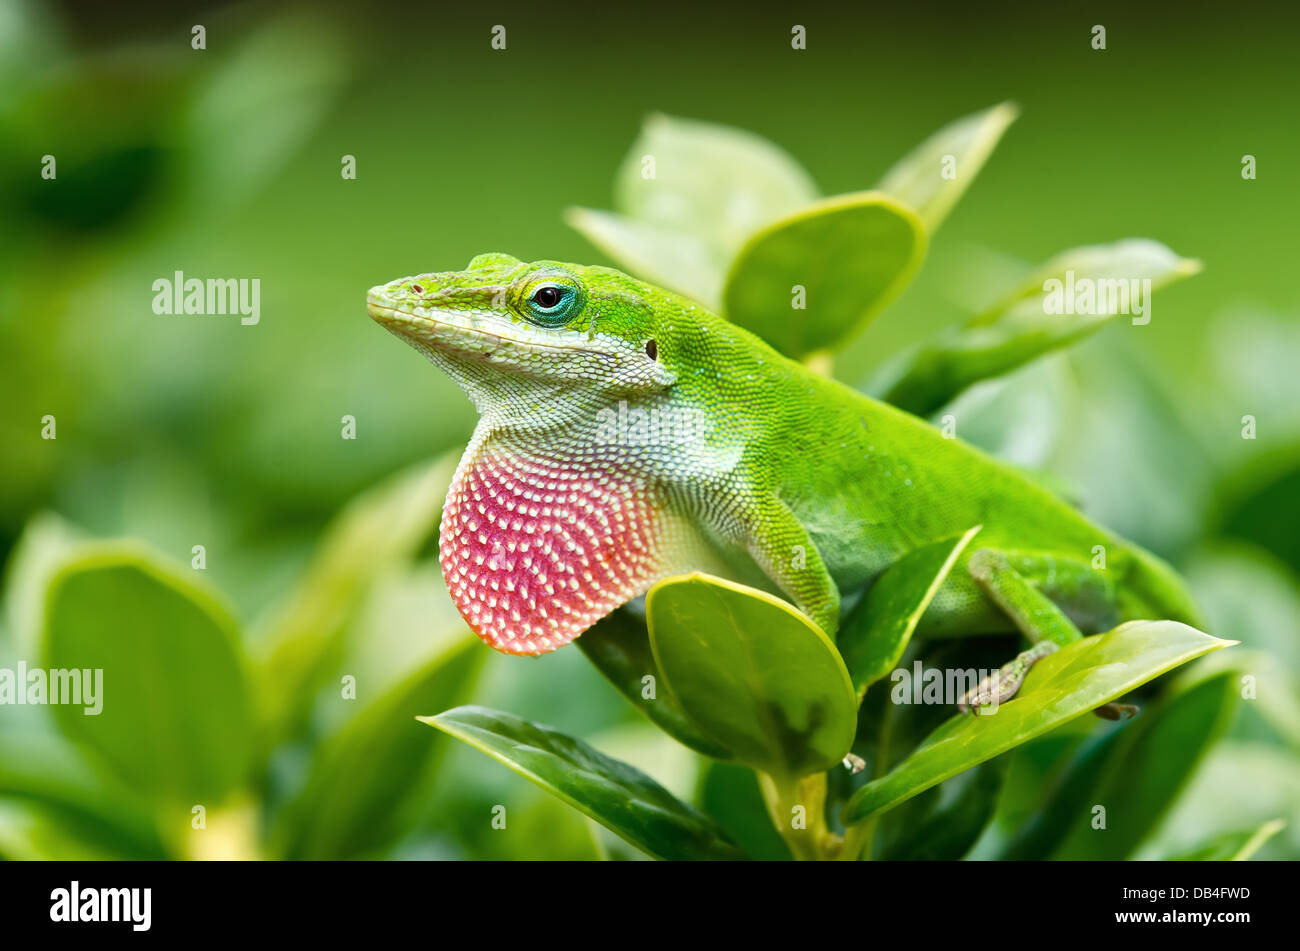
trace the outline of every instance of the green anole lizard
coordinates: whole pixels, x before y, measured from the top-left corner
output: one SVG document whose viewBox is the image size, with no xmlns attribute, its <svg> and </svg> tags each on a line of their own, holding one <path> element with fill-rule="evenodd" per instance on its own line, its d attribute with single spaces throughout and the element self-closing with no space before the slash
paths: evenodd
<svg viewBox="0 0 1300 951">
<path fill-rule="evenodd" d="M 440 563 L 452 598 L 474 633 L 500 652 L 534 655 L 557 649 L 664 576 L 706 570 L 782 593 L 833 638 L 840 620 L 841 596 L 852 597 L 906 552 L 983 525 L 926 611 L 916 634 L 949 636 L 1021 630 L 1035 646 L 1011 664 L 994 696 L 984 684 L 969 701 L 977 707 L 1010 698 L 1029 663 L 1058 646 L 1137 617 L 1196 621 L 1196 610 L 1174 570 L 1154 556 L 1100 527 L 1015 470 L 907 414 L 809 370 L 698 304 L 608 268 L 483 254 L 462 271 L 423 274 L 382 284 L 368 292 L 369 315 L 427 356 L 465 390 L 481 416 L 450 487 L 441 522 Z M 1098 552 L 1104 552 L 1105 570 L 1093 569 Z"/>
</svg>

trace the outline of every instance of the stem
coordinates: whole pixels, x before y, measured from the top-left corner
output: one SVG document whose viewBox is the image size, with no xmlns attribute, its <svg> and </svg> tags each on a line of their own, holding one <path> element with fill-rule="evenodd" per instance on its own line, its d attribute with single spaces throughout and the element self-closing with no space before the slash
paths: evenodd
<svg viewBox="0 0 1300 951">
<path fill-rule="evenodd" d="M 846 829 L 844 843 L 838 859 L 845 861 L 855 861 L 864 858 L 868 860 L 872 859 L 871 850 L 878 817 L 874 815 Z"/>
<path fill-rule="evenodd" d="M 801 778 L 775 777 L 760 771 L 758 777 L 771 820 L 789 847 L 795 859 L 804 861 L 833 859 L 838 856 L 842 842 L 840 838 L 830 831 L 825 820 L 825 808 L 827 785 L 825 773 L 819 772 Z M 797 817 L 802 817 L 802 828 L 795 825 Z M 796 806 L 803 811 L 796 814 Z"/>
</svg>

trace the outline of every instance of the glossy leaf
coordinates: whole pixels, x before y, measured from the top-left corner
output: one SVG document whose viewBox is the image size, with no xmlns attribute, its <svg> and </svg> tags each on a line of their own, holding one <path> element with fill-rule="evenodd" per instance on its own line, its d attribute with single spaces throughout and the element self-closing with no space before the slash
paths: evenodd
<svg viewBox="0 0 1300 951">
<path fill-rule="evenodd" d="M 918 269 L 925 253 L 926 235 L 918 218 L 909 210 L 881 193 L 865 192 L 826 199 L 770 225 L 748 239 L 730 267 L 723 292 L 723 313 L 728 319 L 756 333 L 787 356 L 798 358 L 838 345 L 855 332 L 900 293 Z M 796 297 L 802 288 L 802 302 Z"/>
<path fill-rule="evenodd" d="M 1139 291 L 1143 315 L 1116 316 L 1136 310 L 1137 302 L 1129 295 L 1130 281 L 1150 281 L 1150 291 L 1199 272 L 1200 263 L 1182 258 L 1158 242 L 1131 238 L 1109 245 L 1079 247 L 1063 252 L 1042 266 L 992 307 L 961 326 L 947 330 L 934 340 L 891 362 L 870 388 L 892 404 L 919 415 L 930 415 L 976 382 L 1006 374 L 1041 355 L 1066 346 L 1102 328 L 1113 319 L 1143 321 L 1151 319 L 1151 299 Z M 1076 301 L 1079 287 L 1111 287 L 1113 281 L 1116 293 L 1097 291 L 1091 313 L 1061 313 L 1065 300 Z"/>
<path fill-rule="evenodd" d="M 758 590 L 705 575 L 693 574 L 665 580 L 651 588 L 646 601 L 652 651 L 667 686 L 683 710 L 704 734 L 731 752 L 734 759 L 777 777 L 798 777 L 837 765 L 851 746 L 856 728 L 856 699 L 844 663 L 824 632 L 786 602 Z"/>
<path fill-rule="evenodd" d="M 615 182 L 615 213 L 571 207 L 565 221 L 632 274 L 691 297 L 715 311 L 721 308 L 721 290 L 727 269 L 742 243 L 761 227 L 814 201 L 818 191 L 803 168 L 783 150 L 758 135 L 728 126 L 655 114 L 647 117 L 639 137 L 617 171 Z"/>
<path fill-rule="evenodd" d="M 818 190 L 805 170 L 787 152 L 757 134 L 724 125 L 655 114 L 648 116 L 640 134 L 615 176 L 615 208 L 625 216 L 681 234 L 694 236 L 714 251 L 714 261 L 722 266 L 756 230 L 816 199 Z"/>
<path fill-rule="evenodd" d="M 877 188 L 915 210 L 929 232 L 933 233 L 972 182 L 1008 127 L 1018 117 L 1018 108 L 1012 103 L 1002 103 L 988 109 L 959 119 L 938 130 L 892 167 L 879 182 Z"/>
<path fill-rule="evenodd" d="M 1209 677 L 1159 702 L 1125 729 L 1114 756 L 1109 758 L 1084 808 L 1064 818 L 1069 835 L 1053 854 L 1053 859 L 1118 860 L 1130 858 L 1175 803 L 1207 751 L 1226 728 L 1235 705 L 1237 672 L 1228 670 Z M 1099 805 L 1106 809 L 1106 827 L 1102 835 L 1092 824 L 1094 808 Z"/>
<path fill-rule="evenodd" d="M 889 846 L 883 857 L 889 860 L 953 861 L 961 858 L 969 851 L 992 818 L 997 799 L 1003 787 L 1006 765 L 1004 758 L 983 763 L 971 770 L 969 778 L 956 776 L 949 782 L 963 784 L 951 800 L 940 803 L 915 826 L 904 830 L 902 835 Z"/>
<path fill-rule="evenodd" d="M 591 662 L 630 703 L 663 730 L 686 746 L 715 759 L 726 759 L 729 755 L 726 749 L 710 739 L 696 727 L 666 687 L 652 652 L 645 620 L 626 610 L 618 610 L 604 618 L 578 638 L 576 643 Z"/>
<path fill-rule="evenodd" d="M 889 809 L 940 782 L 1023 743 L 1123 695 L 1142 684 L 1194 658 L 1236 642 L 1220 640 L 1173 621 L 1135 621 L 1120 626 L 1105 634 L 1084 638 L 1035 663 L 1017 696 L 999 707 L 993 715 L 955 715 L 938 728 L 923 744 L 888 774 L 865 785 L 851 799 L 845 810 L 845 823 L 853 823 Z"/>
<path fill-rule="evenodd" d="M 82 706 L 62 704 L 51 708 L 62 731 L 95 753 L 121 780 L 140 793 L 168 805 L 218 802 L 243 782 L 250 767 L 254 741 L 249 693 L 236 622 L 222 604 L 176 569 L 162 563 L 140 548 L 122 544 L 105 544 L 66 563 L 51 581 L 45 617 L 44 656 L 48 668 L 102 670 L 102 709 L 98 715 L 85 715 Z"/>
<path fill-rule="evenodd" d="M 1032 317 L 1043 317 L 1046 313 L 1045 302 L 1058 295 L 1064 303 L 1072 286 L 1075 290 L 1074 300 L 1077 304 L 1087 280 L 1095 282 L 1149 280 L 1153 290 L 1201 271 L 1201 263 L 1193 259 L 1184 259 L 1160 242 L 1148 239 L 1130 238 L 1109 244 L 1076 247 L 1061 252 L 1039 267 L 1001 299 L 970 322 L 971 326 L 987 326 L 996 323 L 1009 314 L 1022 314 Z M 1128 314 L 1123 305 L 1128 300 L 1130 310 L 1135 310 L 1137 302 L 1129 295 L 1095 294 L 1096 316 L 1102 318 Z M 1150 314 L 1142 314 L 1134 321 L 1141 323 Z M 1044 287 L 1054 281 L 1061 283 L 1058 289 L 1055 284 Z M 1048 316 L 1068 316 L 1059 312 Z"/>
<path fill-rule="evenodd" d="M 414 826 L 443 745 L 429 743 L 427 734 L 414 720 L 422 711 L 446 707 L 463 699 L 472 689 L 487 653 L 476 639 L 467 636 L 390 689 L 351 719 L 317 751 L 305 786 L 287 812 L 282 852 L 288 858 L 327 859 L 361 857 L 393 843 Z"/>
<path fill-rule="evenodd" d="M 477 748 L 539 786 L 547 790 L 645 852 L 662 859 L 733 859 L 744 858 L 713 820 L 679 800 L 645 774 L 547 726 L 533 723 L 503 712 L 475 706 L 463 706 L 420 720 Z"/>
<path fill-rule="evenodd" d="M 1002 847 L 1000 858 L 1013 861 L 1042 860 L 1049 858 L 1070 831 L 1071 825 L 1080 815 L 1087 814 L 1095 800 L 1095 790 L 1108 764 L 1114 760 L 1122 748 L 1123 734 L 1148 715 L 1145 710 L 1139 720 L 1106 728 L 1097 735 L 1083 739 L 1053 783 L 1048 783 L 1044 777 L 1044 794 L 1022 824 Z"/>
<path fill-rule="evenodd" d="M 694 299 L 713 310 L 721 308 L 721 290 L 727 262 L 696 235 L 679 233 L 656 224 L 605 211 L 576 207 L 566 210 L 565 221 L 625 270 L 645 280 Z"/>
<path fill-rule="evenodd" d="M 711 762 L 706 764 L 701 777 L 698 800 L 702 809 L 718 821 L 732 839 L 755 859 L 773 861 L 792 861 L 790 849 L 774 826 L 755 771 L 746 767 L 724 762 Z"/>
<path fill-rule="evenodd" d="M 902 656 L 919 621 L 959 557 L 982 526 L 975 526 L 956 540 L 945 540 L 920 547 L 901 557 L 881 575 L 842 624 L 838 636 L 838 645 L 854 683 L 859 703 L 870 685 L 894 669 Z"/>
</svg>

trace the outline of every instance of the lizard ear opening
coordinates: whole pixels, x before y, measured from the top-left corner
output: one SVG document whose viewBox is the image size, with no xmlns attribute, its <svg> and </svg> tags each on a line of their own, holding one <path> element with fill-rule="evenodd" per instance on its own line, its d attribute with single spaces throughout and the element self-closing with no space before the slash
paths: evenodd
<svg viewBox="0 0 1300 951">
<path fill-rule="evenodd" d="M 646 355 L 653 361 L 657 361 L 657 342 L 653 339 L 646 340 L 645 349 Z"/>
</svg>

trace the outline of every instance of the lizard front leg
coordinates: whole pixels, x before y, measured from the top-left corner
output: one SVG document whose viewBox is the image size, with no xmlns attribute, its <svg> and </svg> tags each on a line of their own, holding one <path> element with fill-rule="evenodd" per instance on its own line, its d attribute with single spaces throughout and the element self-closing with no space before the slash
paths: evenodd
<svg viewBox="0 0 1300 951">
<path fill-rule="evenodd" d="M 773 496 L 758 505 L 746 525 L 746 548 L 756 563 L 796 605 L 833 639 L 839 624 L 840 594 L 820 554 L 807 531 L 785 503 Z"/>
</svg>

